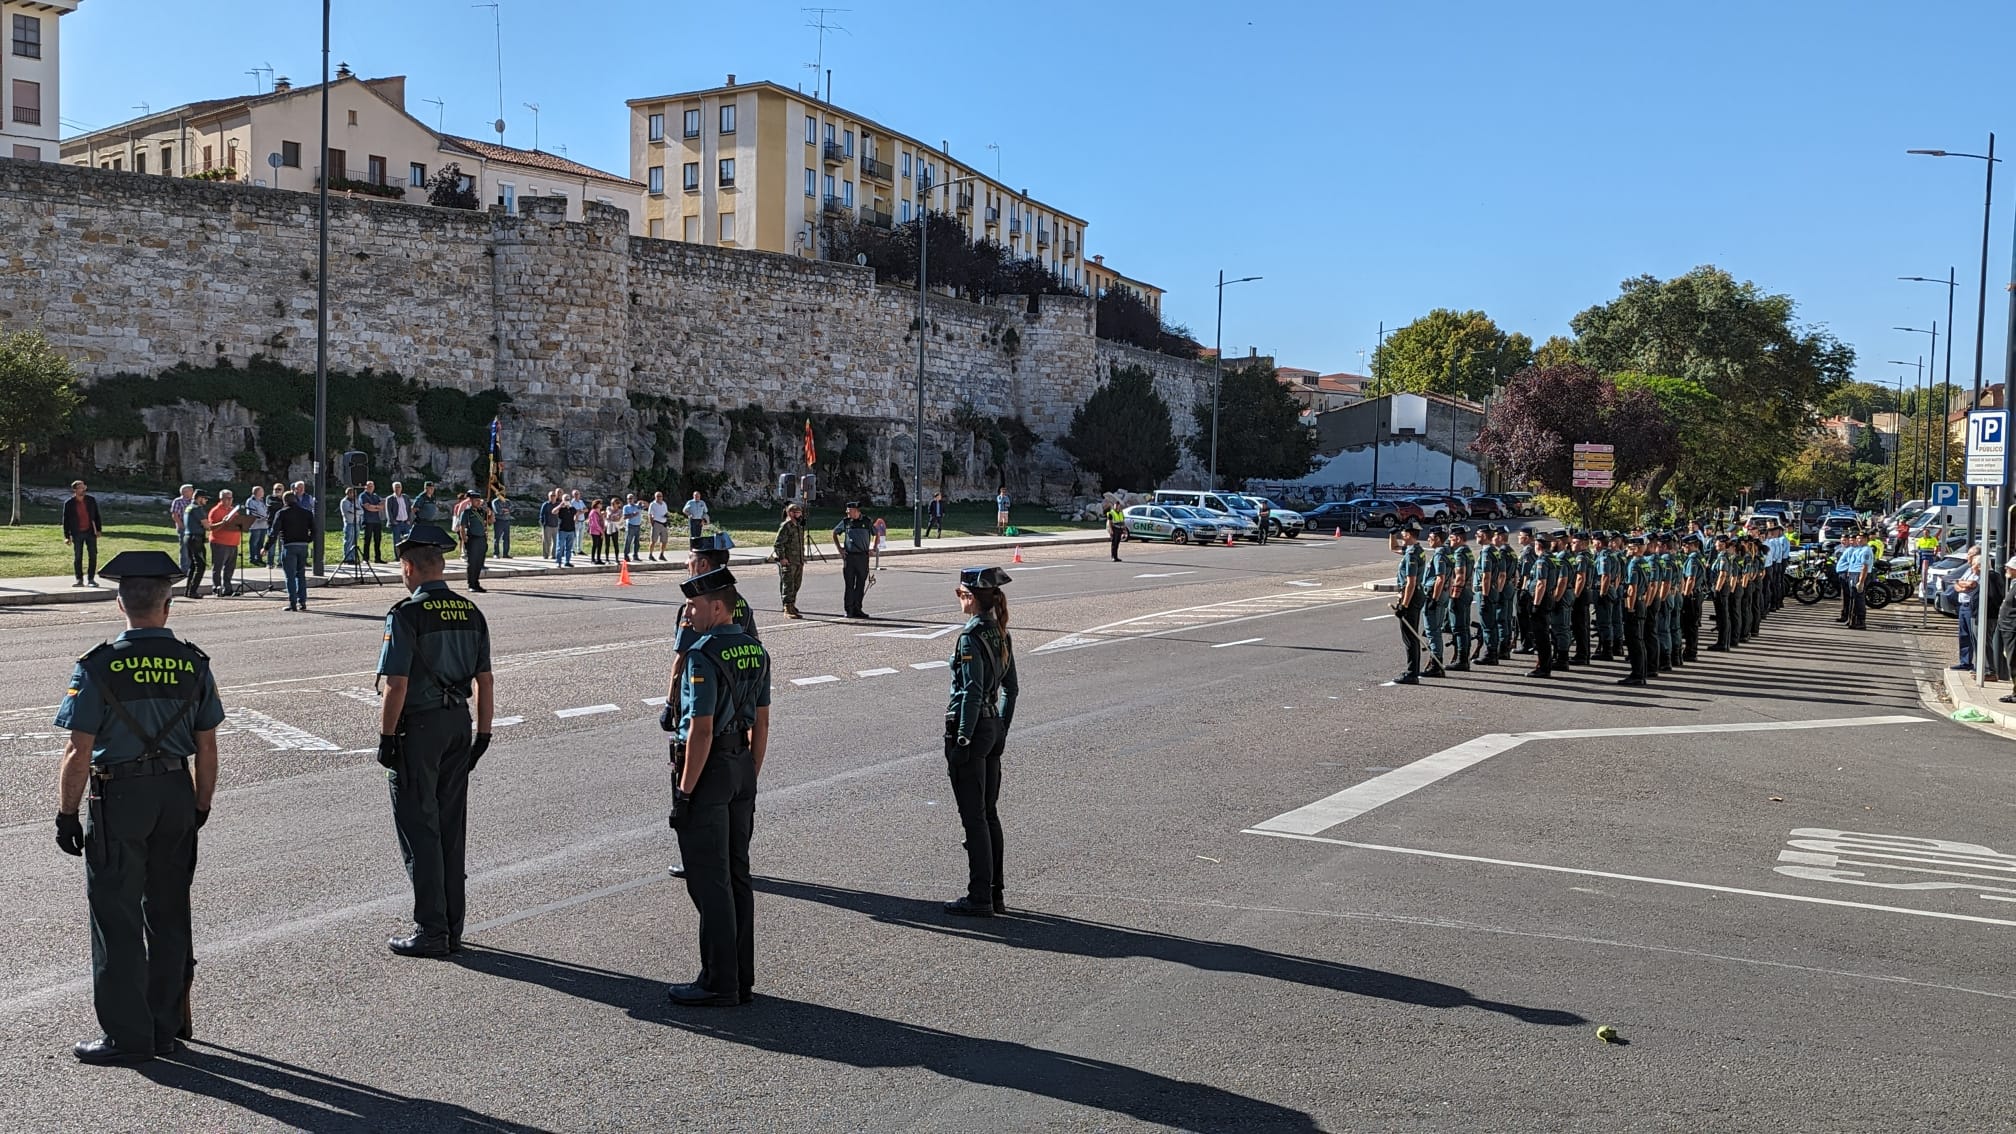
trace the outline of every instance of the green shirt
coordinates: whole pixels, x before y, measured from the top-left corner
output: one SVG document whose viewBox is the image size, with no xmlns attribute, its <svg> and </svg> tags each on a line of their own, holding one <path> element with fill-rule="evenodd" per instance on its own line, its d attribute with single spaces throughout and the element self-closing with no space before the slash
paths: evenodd
<svg viewBox="0 0 2016 1134">
<path fill-rule="evenodd" d="M 409 678 L 404 711 L 411 712 L 466 705 L 474 677 L 491 669 L 490 646 L 486 620 L 470 598 L 452 593 L 443 580 L 423 583 L 409 596 L 394 604 L 386 616 L 378 675 Z"/>
</svg>

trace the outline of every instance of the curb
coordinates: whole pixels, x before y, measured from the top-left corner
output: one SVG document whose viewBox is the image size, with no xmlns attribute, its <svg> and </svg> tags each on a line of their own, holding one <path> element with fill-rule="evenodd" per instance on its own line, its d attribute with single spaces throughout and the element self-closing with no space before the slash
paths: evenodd
<svg viewBox="0 0 2016 1134">
<path fill-rule="evenodd" d="M 1964 672 L 1942 668 L 1946 698 L 1952 707 L 1947 713 L 1947 719 L 1951 720 L 1951 713 L 1963 707 L 1972 707 L 1986 714 L 1991 718 L 1992 726 L 2016 737 L 2016 712 L 2008 711 L 2016 706 L 2003 707 L 2000 702 L 1990 697 L 1989 704 L 1979 704 L 1969 692 L 1981 693 L 1970 689 L 1966 681 L 1971 675 Z M 1991 722 L 1955 722 L 1986 726 Z"/>
</svg>

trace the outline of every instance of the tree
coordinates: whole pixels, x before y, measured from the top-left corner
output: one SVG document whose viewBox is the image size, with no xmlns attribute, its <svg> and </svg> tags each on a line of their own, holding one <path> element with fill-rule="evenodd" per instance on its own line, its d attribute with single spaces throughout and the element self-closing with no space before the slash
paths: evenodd
<svg viewBox="0 0 2016 1134">
<path fill-rule="evenodd" d="M 1570 364 L 1526 369 L 1515 376 L 1496 400 L 1473 448 L 1518 481 L 1538 482 L 1546 491 L 1571 496 L 1586 527 L 1607 509 L 1615 491 L 1573 487 L 1573 444 L 1606 443 L 1614 447 L 1613 485 L 1619 487 L 1641 479 L 1675 458 L 1678 443 L 1674 428 L 1657 396 L 1650 390 L 1626 388 L 1583 365 Z"/>
<path fill-rule="evenodd" d="M 473 187 L 473 181 L 463 174 L 458 163 L 451 162 L 433 175 L 427 182 L 429 204 L 433 206 L 474 210 L 480 208 L 480 201 Z"/>
<path fill-rule="evenodd" d="M 11 455 L 11 512 L 9 524 L 17 526 L 22 523 L 20 466 L 23 453 L 29 442 L 54 436 L 81 401 L 74 366 L 37 331 L 26 330 L 0 336 L 0 443 Z"/>
<path fill-rule="evenodd" d="M 1506 334 L 1482 311 L 1457 312 L 1449 309 L 1437 309 L 1390 334 L 1372 357 L 1372 381 L 1365 387 L 1368 397 L 1403 392 L 1421 393 L 1436 392 L 1478 399 L 1490 393 L 1498 383 L 1534 362 L 1531 338 L 1519 333 Z"/>
<path fill-rule="evenodd" d="M 1109 287 L 1099 298 L 1096 307 L 1096 334 L 1100 338 L 1127 343 L 1145 349 L 1183 358 L 1196 359 L 1202 349 L 1185 328 L 1168 326 L 1137 293 L 1125 286 Z"/>
<path fill-rule="evenodd" d="M 1250 366 L 1225 370 L 1219 394 L 1217 466 L 1225 483 L 1237 485 L 1254 478 L 1298 478 L 1309 472 L 1316 453 L 1316 442 L 1311 430 L 1300 423 L 1303 407 L 1280 381 L 1272 366 Z M 1212 405 L 1208 399 L 1200 399 L 1193 411 L 1195 429 L 1186 442 L 1193 455 L 1208 467 L 1211 463 L 1212 435 Z"/>
<path fill-rule="evenodd" d="M 1549 367 L 1567 364 L 1576 361 L 1574 340 L 1563 336 L 1553 334 L 1534 353 L 1534 365 Z"/>
<path fill-rule="evenodd" d="M 1834 434 L 1823 434 L 1811 441 L 1780 470 L 1776 479 L 1779 491 L 1795 499 L 1852 500 L 1858 491 L 1859 479 L 1850 446 Z"/>
<path fill-rule="evenodd" d="M 1895 388 L 1868 382 L 1851 381 L 1843 383 L 1829 393 L 1820 404 L 1821 411 L 1829 416 L 1849 417 L 1866 423 L 1871 421 L 1874 414 L 1892 412 L 1898 410 L 1898 398 Z"/>
<path fill-rule="evenodd" d="M 1647 486 L 1654 496 L 1676 475 L 1683 503 L 1734 498 L 1741 489 L 1764 482 L 1804 444 L 1812 411 L 1849 378 L 1855 351 L 1824 331 L 1794 324 L 1795 304 L 1788 296 L 1769 293 L 1710 264 L 1665 282 L 1648 275 L 1624 281 L 1619 298 L 1579 313 L 1571 322 L 1578 359 L 1603 373 L 1634 372 L 1688 380 L 1708 395 L 1688 402 L 1679 426 L 1686 439 Z"/>
<path fill-rule="evenodd" d="M 1140 367 L 1115 367 L 1106 383 L 1074 411 L 1069 431 L 1058 441 L 1061 447 L 1098 480 L 1103 490 L 1152 489 L 1173 472 L 1180 461 L 1167 402 L 1155 391 L 1151 374 Z"/>
</svg>

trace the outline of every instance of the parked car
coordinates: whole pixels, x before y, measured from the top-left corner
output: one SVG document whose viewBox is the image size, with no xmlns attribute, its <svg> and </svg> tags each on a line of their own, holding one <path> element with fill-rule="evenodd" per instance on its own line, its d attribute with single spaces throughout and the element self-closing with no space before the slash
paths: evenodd
<svg viewBox="0 0 2016 1134">
<path fill-rule="evenodd" d="M 1442 503 L 1448 507 L 1451 519 L 1468 519 L 1472 517 L 1467 498 L 1453 495 L 1437 494 L 1431 494 L 1423 499 L 1432 499 Z"/>
<path fill-rule="evenodd" d="M 1143 504 L 1131 506 L 1123 511 L 1123 522 L 1131 539 L 1154 541 L 1167 541 L 1181 544 L 1217 542 L 1222 537 L 1216 521 L 1193 513 L 1187 508 Z"/>
<path fill-rule="evenodd" d="M 1824 546 L 1838 542 L 1857 527 L 1856 519 L 1853 515 L 1844 517 L 1836 515 L 1827 517 L 1819 524 L 1818 541 Z"/>
<path fill-rule="evenodd" d="M 1501 500 L 1505 502 L 1514 516 L 1536 516 L 1540 514 L 1540 509 L 1534 494 L 1529 492 L 1509 491 L 1495 494 Z"/>
<path fill-rule="evenodd" d="M 1932 563 L 1925 573 L 1920 592 L 1921 600 L 1931 603 L 1940 613 L 1957 618 L 1957 600 L 1952 584 L 1966 568 L 1966 559 L 1964 555 L 1948 555 Z"/>
<path fill-rule="evenodd" d="M 1340 502 L 1329 502 L 1302 513 L 1305 529 L 1319 534 L 1346 531 L 1354 532 L 1364 530 L 1365 521 L 1359 509 L 1352 504 Z"/>
<path fill-rule="evenodd" d="M 1483 495 L 1466 499 L 1466 504 L 1472 518 L 1488 518 L 1497 519 L 1510 518 L 1512 513 L 1504 501 L 1495 496 Z"/>
<path fill-rule="evenodd" d="M 1276 537 L 1297 538 L 1305 528 L 1305 517 L 1300 513 L 1266 500 L 1269 511 L 1269 536 Z M 1263 498 L 1253 496 L 1232 494 L 1220 494 L 1238 515 L 1257 524 L 1260 504 Z"/>
<path fill-rule="evenodd" d="M 1347 506 L 1354 508 L 1367 526 L 1377 526 L 1389 529 L 1394 528 L 1407 519 L 1426 520 L 1426 516 L 1421 506 L 1410 501 L 1364 497 L 1347 502 Z"/>
<path fill-rule="evenodd" d="M 1258 542 L 1258 524 L 1233 512 L 1220 512 L 1204 507 L 1192 507 L 1180 505 L 1164 505 L 1165 509 L 1174 514 L 1186 514 L 1192 518 L 1215 525 L 1216 534 L 1212 542 L 1223 542 L 1228 534 L 1234 539 L 1245 539 Z"/>
<path fill-rule="evenodd" d="M 1421 510 L 1424 519 L 1429 522 L 1444 522 L 1457 516 L 1447 499 L 1442 497 L 1424 495 L 1407 498 L 1406 502 L 1413 504 Z"/>
</svg>

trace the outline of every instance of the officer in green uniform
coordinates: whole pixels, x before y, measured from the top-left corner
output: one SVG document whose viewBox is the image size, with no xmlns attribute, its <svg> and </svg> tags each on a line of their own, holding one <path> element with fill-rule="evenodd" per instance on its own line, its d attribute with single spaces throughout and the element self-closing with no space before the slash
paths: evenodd
<svg viewBox="0 0 2016 1134">
<path fill-rule="evenodd" d="M 461 537 L 465 557 L 467 590 L 477 593 L 484 593 L 485 589 L 480 583 L 490 539 L 490 511 L 481 491 L 471 489 L 466 492 L 467 503 L 456 518 L 455 523 Z"/>
<path fill-rule="evenodd" d="M 1589 549 L 1590 543 L 1589 533 L 1577 530 L 1571 533 L 1570 563 L 1572 574 L 1571 640 L 1573 660 L 1576 665 L 1588 665 L 1591 660 L 1591 645 L 1592 616 L 1596 587 L 1595 563 Z"/>
<path fill-rule="evenodd" d="M 1712 603 L 1714 620 L 1716 625 L 1716 641 L 1705 649 L 1717 652 L 1728 652 L 1734 648 L 1734 639 L 1728 589 L 1732 573 L 1730 543 L 1728 536 L 1719 534 L 1714 537 L 1713 551 L 1708 555 L 1708 569 L 1705 577 L 1708 601 Z"/>
<path fill-rule="evenodd" d="M 1426 566 L 1426 552 L 1419 542 L 1420 522 L 1410 518 L 1388 536 L 1389 549 L 1400 557 L 1395 576 L 1396 599 L 1391 606 L 1399 625 L 1407 662 L 1406 671 L 1394 679 L 1394 684 L 1418 684 L 1421 673 L 1422 638 L 1421 619 L 1428 598 L 1423 583 Z"/>
<path fill-rule="evenodd" d="M 1430 657 L 1423 677 L 1445 677 L 1444 654 L 1444 632 L 1450 609 L 1450 589 L 1454 572 L 1453 558 L 1447 545 L 1447 529 L 1439 526 L 1429 530 L 1423 578 L 1423 585 L 1426 595 L 1424 626 Z"/>
<path fill-rule="evenodd" d="M 1504 567 L 1501 558 L 1496 525 L 1485 525 L 1479 528 L 1478 548 L 1476 552 L 1475 597 L 1481 639 L 1477 665 L 1494 665 L 1498 663 L 1498 650 L 1501 637 L 1501 624 L 1499 620 Z"/>
<path fill-rule="evenodd" d="M 1627 686 L 1644 686 L 1649 674 L 1646 632 L 1652 587 L 1653 563 L 1644 552 L 1645 538 L 1634 533 L 1625 539 L 1626 551 L 1619 574 L 1619 606 L 1623 621 L 1622 644 L 1630 666 L 1630 673 L 1616 683 Z"/>
<path fill-rule="evenodd" d="M 1666 595 L 1666 608 L 1668 628 L 1668 642 L 1664 665 L 1667 670 L 1679 669 L 1682 665 L 1684 600 L 1686 585 L 1686 566 L 1683 548 L 1675 534 L 1669 531 L 1664 534 L 1667 551 L 1668 575 L 1668 587 Z"/>
<path fill-rule="evenodd" d="M 1460 524 L 1450 528 L 1450 543 L 1447 549 L 1453 565 L 1450 589 L 1448 628 L 1454 638 L 1456 650 L 1454 664 L 1449 667 L 1454 672 L 1468 671 L 1473 648 L 1472 613 L 1477 564 L 1476 556 L 1468 542 L 1468 529 Z"/>
<path fill-rule="evenodd" d="M 447 533 L 434 524 L 419 523 L 396 546 L 403 581 L 412 593 L 392 606 L 386 617 L 378 673 L 382 681 L 378 762 L 386 768 L 394 822 L 405 868 L 415 891 L 411 933 L 388 939 L 388 949 L 402 956 L 443 957 L 460 949 L 466 910 L 464 893 L 468 779 L 491 743 L 494 691 L 487 621 L 471 599 L 452 593 L 443 580 L 445 551 L 455 545 Z M 476 702 L 474 736 L 468 703 L 473 683 Z"/>
<path fill-rule="evenodd" d="M 776 534 L 771 558 L 778 566 L 779 587 L 783 611 L 788 618 L 799 619 L 803 617 L 794 604 L 802 582 L 806 556 L 806 533 L 803 506 L 795 501 L 786 506 L 784 518 Z"/>
<path fill-rule="evenodd" d="M 166 629 L 173 581 L 184 576 L 173 559 L 161 552 L 126 551 L 106 562 L 98 575 L 118 582 L 117 602 L 128 626 L 121 635 L 79 657 L 54 723 L 69 733 L 61 764 L 56 840 L 61 851 L 84 857 L 91 934 L 93 1001 L 103 1035 L 73 1047 L 75 1058 L 89 1064 L 141 1062 L 173 1051 L 190 1033 L 187 998 L 194 964 L 189 894 L 196 860 L 196 833 L 208 817 L 217 776 L 216 729 L 225 717 L 206 655 Z"/>
<path fill-rule="evenodd" d="M 1600 530 L 1593 533 L 1591 563 L 1594 579 L 1594 594 L 1592 600 L 1592 618 L 1596 644 L 1593 661 L 1612 661 L 1616 656 L 1618 644 L 1613 622 L 1616 606 L 1615 590 L 1616 572 L 1609 532 Z"/>
<path fill-rule="evenodd" d="M 1535 598 L 1533 584 L 1537 563 L 1541 557 L 1538 545 L 1538 535 L 1530 529 L 1522 529 L 1518 536 L 1517 572 L 1518 591 L 1516 604 L 1518 653 L 1535 653 L 1543 632 L 1534 608 Z"/>
<path fill-rule="evenodd" d="M 843 559 L 844 617 L 865 619 L 869 617 L 863 609 L 869 578 L 869 556 L 873 548 L 874 534 L 872 523 L 862 515 L 859 501 L 849 501 L 846 505 L 846 516 L 832 530 L 833 543 Z"/>
<path fill-rule="evenodd" d="M 1522 592 L 1519 554 L 1511 545 L 1509 527 L 1498 525 L 1494 533 L 1494 547 L 1499 553 L 1500 570 L 1498 659 L 1502 661 L 1512 658 L 1517 643 L 1519 628 L 1519 608 Z"/>
<path fill-rule="evenodd" d="M 1691 531 L 1682 538 L 1683 554 L 1683 591 L 1681 621 L 1681 662 L 1698 661 L 1699 640 L 1703 598 L 1706 592 L 1705 578 L 1708 571 L 1708 556 L 1704 553 L 1701 535 Z"/>
<path fill-rule="evenodd" d="M 731 571 L 723 566 L 681 583 L 694 629 L 701 635 L 688 652 L 679 686 L 674 748 L 673 799 L 668 824 L 677 833 L 689 897 L 697 910 L 701 969 L 693 981 L 669 987 L 669 999 L 682 1006 L 731 1006 L 752 1001 L 754 982 L 754 916 L 750 853 L 757 785 L 769 737 L 770 661 L 762 645 L 744 633 L 733 617 L 739 598 Z"/>
<path fill-rule="evenodd" d="M 1671 642 L 1667 600 L 1673 585 L 1675 571 L 1667 542 L 1667 533 L 1659 532 L 1648 541 L 1648 551 L 1652 560 L 1652 581 L 1648 675 L 1670 670 L 1669 652 Z"/>
<path fill-rule="evenodd" d="M 1019 691 L 1003 586 L 1012 580 L 998 567 L 962 569 L 957 590 L 961 609 L 968 617 L 950 658 L 951 682 L 945 725 L 945 752 L 950 780 L 964 834 L 969 876 L 967 894 L 943 906 L 949 915 L 986 917 L 1005 912 L 1002 830 L 997 810 L 1001 776 L 1001 758 Z"/>
<path fill-rule="evenodd" d="M 682 603 L 675 619 L 678 628 L 675 638 L 673 664 L 669 675 L 666 705 L 661 712 L 661 727 L 675 732 L 678 700 L 688 654 L 703 635 L 692 622 L 692 603 Z M 725 537 L 716 534 L 691 538 L 686 565 L 689 577 L 696 577 L 728 566 L 730 548 Z M 760 640 L 760 634 L 751 609 L 738 592 L 732 608 L 732 620 L 749 638 Z M 666 870 L 672 877 L 686 877 L 683 863 L 673 862 Z M 676 772 L 679 742 L 675 740 L 671 760 Z"/>
</svg>

